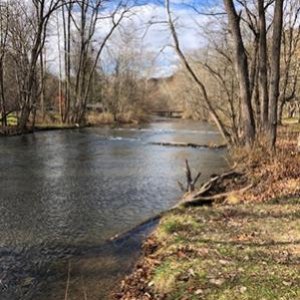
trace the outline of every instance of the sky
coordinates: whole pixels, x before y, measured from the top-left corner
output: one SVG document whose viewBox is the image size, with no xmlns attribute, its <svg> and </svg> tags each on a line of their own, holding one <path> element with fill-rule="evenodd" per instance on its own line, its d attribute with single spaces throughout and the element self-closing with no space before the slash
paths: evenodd
<svg viewBox="0 0 300 300">
<path fill-rule="evenodd" d="M 136 28 L 137 35 L 143 46 L 143 51 L 151 53 L 156 67 L 151 77 L 164 77 L 172 75 L 178 66 L 178 58 L 172 46 L 172 39 L 168 27 L 165 22 L 166 20 L 166 13 L 163 4 L 163 0 L 139 0 L 140 5 L 134 8 L 134 12 L 129 20 L 125 20 L 122 25 L 124 33 L 127 30 L 132 32 L 132 28 Z M 191 6 L 195 7 L 200 11 L 214 10 L 219 9 L 219 0 L 170 0 L 174 20 L 176 20 L 176 25 L 182 49 L 186 52 L 193 51 L 204 46 L 207 43 L 199 31 L 199 26 L 195 25 L 209 26 L 209 17 L 197 13 Z M 58 73 L 58 44 L 56 30 L 56 26 L 53 26 L 51 35 L 48 40 L 47 47 L 48 65 L 49 70 L 54 73 Z M 109 23 L 103 22 L 98 26 L 96 36 L 100 39 L 110 27 Z M 118 44 L 119 34 L 116 32 L 108 45 L 108 47 Z M 107 61 L 104 53 L 103 61 Z M 149 23 L 153 24 L 149 27 Z M 58 23 L 61 24 L 61 19 Z"/>
</svg>

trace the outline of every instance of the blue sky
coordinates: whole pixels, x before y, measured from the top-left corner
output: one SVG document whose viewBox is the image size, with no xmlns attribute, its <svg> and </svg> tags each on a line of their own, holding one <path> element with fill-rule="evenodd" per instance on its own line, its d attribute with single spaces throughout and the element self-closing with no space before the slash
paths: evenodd
<svg viewBox="0 0 300 300">
<path fill-rule="evenodd" d="M 220 4 L 220 0 L 170 0 L 173 15 L 176 20 L 177 30 L 181 45 L 186 52 L 193 51 L 204 46 L 207 43 L 199 31 L 199 28 L 196 23 L 204 25 L 209 21 L 208 17 L 196 13 L 194 9 L 190 8 L 193 6 L 199 11 L 204 12 L 221 10 Z M 176 69 L 178 65 L 178 58 L 173 48 L 171 47 L 172 43 L 170 33 L 166 25 L 160 24 L 154 26 L 149 32 L 145 42 L 149 50 L 154 51 L 161 51 L 158 56 L 158 63 L 160 67 L 157 76 L 167 76 L 173 73 Z M 152 17 L 153 19 L 158 21 L 166 19 L 163 0 L 140 0 L 144 2 L 142 8 L 142 15 L 144 20 L 145 20 L 144 16 Z"/>
<path fill-rule="evenodd" d="M 166 20 L 166 15 L 163 3 L 163 0 L 139 0 L 140 4 L 135 10 L 135 14 L 123 24 L 124 29 L 134 27 L 139 28 L 138 33 L 143 39 L 141 42 L 145 51 L 151 52 L 155 57 L 157 67 L 153 75 L 158 77 L 171 75 L 178 66 L 178 58 L 172 46 L 172 40 L 167 26 L 161 22 Z M 170 0 L 171 6 L 176 23 L 178 33 L 182 47 L 186 52 L 195 50 L 204 46 L 206 42 L 200 34 L 196 23 L 204 25 L 208 22 L 208 17 L 196 13 L 190 6 L 193 5 L 200 11 L 208 11 L 212 9 L 220 9 L 220 0 Z M 54 34 L 49 43 L 49 49 L 48 53 L 51 53 L 49 67 L 53 72 L 57 72 L 57 61 L 58 53 L 57 41 Z M 106 32 L 110 25 L 108 24 L 99 24 L 97 35 L 99 37 Z M 118 34 L 114 35 L 110 44 L 116 44 L 118 39 Z M 157 22 L 157 24 L 153 25 L 146 31 L 148 22 Z"/>
</svg>

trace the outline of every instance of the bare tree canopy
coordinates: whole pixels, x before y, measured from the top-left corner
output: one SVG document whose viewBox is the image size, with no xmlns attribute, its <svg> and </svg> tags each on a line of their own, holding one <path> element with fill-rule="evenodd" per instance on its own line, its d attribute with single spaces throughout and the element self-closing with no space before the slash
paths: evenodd
<svg viewBox="0 0 300 300">
<path fill-rule="evenodd" d="M 159 106 L 172 106 L 183 110 L 186 116 L 213 121 L 229 145 L 251 145 L 262 136 L 268 140 L 271 148 L 275 147 L 277 126 L 286 114 L 293 116 L 300 110 L 299 97 L 299 43 L 300 39 L 299 20 L 299 0 L 286 1 L 282 0 L 266 1 L 225 0 L 214 6 L 193 2 L 176 3 L 170 0 L 165 0 L 164 7 L 160 1 L 156 6 L 166 10 L 166 19 L 151 19 L 146 22 L 130 23 L 132 19 L 139 18 L 141 2 L 131 0 L 103 1 L 86 0 L 82 1 L 69 0 L 21 1 L 1 1 L 0 40 L 0 99 L 2 131 L 9 127 L 7 118 L 13 114 L 17 119 L 17 126 L 19 133 L 34 127 L 36 118 L 43 120 L 51 109 L 57 112 L 55 119 L 67 124 L 86 124 L 88 103 L 98 102 L 102 111 L 110 113 L 114 119 L 132 109 L 145 112 L 148 100 L 148 107 Z M 173 50 L 180 60 L 170 80 L 158 80 L 160 89 L 156 90 L 146 69 L 151 70 L 151 64 L 144 64 L 152 54 L 146 50 L 141 55 L 134 51 L 145 46 L 143 40 L 151 28 L 158 25 L 171 35 Z M 52 35 L 57 35 L 58 69 L 56 75 L 48 71 L 49 54 L 47 44 Z M 188 52 L 181 36 L 183 30 L 190 30 L 202 46 Z M 199 17 L 184 28 L 177 13 L 178 4 Z M 118 42 L 117 36 L 127 37 L 127 48 Z M 130 67 L 137 62 L 139 56 L 139 70 Z M 157 56 L 168 47 L 167 41 L 162 50 L 157 50 Z M 172 87 L 172 77 L 178 83 L 176 88 Z M 49 86 L 56 86 L 54 90 Z"/>
<path fill-rule="evenodd" d="M 262 136 L 266 137 L 269 142 L 269 147 L 274 149 L 276 141 L 277 123 L 281 121 L 283 108 L 286 103 L 293 102 L 296 97 L 299 82 L 298 77 L 299 69 L 297 48 L 299 39 L 299 1 L 295 0 L 291 1 L 259 1 L 255 2 L 223 0 L 223 8 L 219 5 L 218 12 L 206 10 L 203 5 L 200 9 L 197 4 L 187 6 L 199 14 L 211 20 L 208 26 L 194 25 L 199 27 L 202 37 L 208 39 L 207 49 L 201 56 L 194 53 L 184 53 L 178 33 L 179 30 L 176 17 L 172 10 L 172 1 L 166 0 L 165 4 L 170 31 L 173 38 L 174 48 L 182 62 L 185 69 L 199 88 L 206 108 L 209 110 L 221 133 L 232 144 L 245 144 L 250 145 Z M 217 93 L 219 89 L 223 89 L 228 101 L 226 106 L 220 105 L 224 100 L 224 96 L 218 100 Z M 202 79 L 206 77 L 211 78 L 215 84 Z M 223 61 L 227 62 L 223 65 L 219 64 Z"/>
</svg>

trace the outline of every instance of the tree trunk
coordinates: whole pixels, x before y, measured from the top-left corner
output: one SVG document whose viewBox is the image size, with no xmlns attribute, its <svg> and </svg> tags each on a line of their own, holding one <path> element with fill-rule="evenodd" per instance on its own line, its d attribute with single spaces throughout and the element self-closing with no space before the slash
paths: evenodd
<svg viewBox="0 0 300 300">
<path fill-rule="evenodd" d="M 221 119 L 214 108 L 208 96 L 206 88 L 204 84 L 197 75 L 192 67 L 189 63 L 186 57 L 182 51 L 180 45 L 175 26 L 172 17 L 170 7 L 170 0 L 165 0 L 165 4 L 168 21 L 168 24 L 170 28 L 171 34 L 173 38 L 175 46 L 175 49 L 177 53 L 185 68 L 189 74 L 195 82 L 200 89 L 201 92 L 208 110 L 212 119 L 215 123 L 217 127 L 225 141 L 229 144 L 233 144 L 233 140 L 225 127 Z"/>
<path fill-rule="evenodd" d="M 58 41 L 58 51 L 59 69 L 59 74 L 58 93 L 58 108 L 61 121 L 62 123 L 64 119 L 64 111 L 62 106 L 63 102 L 62 101 L 63 97 L 62 88 L 62 68 L 61 49 L 61 39 L 59 21 L 59 16 L 57 11 L 56 18 L 56 26 Z"/>
<path fill-rule="evenodd" d="M 263 131 L 267 128 L 268 120 L 268 107 L 269 103 L 268 90 L 268 75 L 267 66 L 268 62 L 267 53 L 267 39 L 266 22 L 264 4 L 265 0 L 258 0 L 259 24 L 259 88 L 261 108 L 261 123 Z"/>
<path fill-rule="evenodd" d="M 283 116 L 283 112 L 284 104 L 285 104 L 283 100 L 281 101 L 279 101 L 278 110 L 278 124 L 282 125 Z"/>
<path fill-rule="evenodd" d="M 225 7 L 228 17 L 228 21 L 231 32 L 233 38 L 234 48 L 234 59 L 239 83 L 241 103 L 241 125 L 242 137 L 247 145 L 251 145 L 255 137 L 255 125 L 253 112 L 251 102 L 251 96 L 249 74 L 247 57 L 241 33 L 240 24 L 240 18 L 237 14 L 232 0 L 224 0 Z"/>
<path fill-rule="evenodd" d="M 45 79 L 45 73 L 44 62 L 44 58 L 43 51 L 41 51 L 40 56 L 40 90 L 41 88 L 40 95 L 40 106 L 42 117 L 42 121 L 44 120 L 45 116 L 45 85 L 44 87 Z"/>
<path fill-rule="evenodd" d="M 18 123 L 18 130 L 20 133 L 24 133 L 27 127 L 27 124 L 30 114 L 31 111 L 29 106 L 27 102 L 28 101 L 24 101 L 24 105 L 21 111 L 21 114 Z"/>
<path fill-rule="evenodd" d="M 283 16 L 283 4 L 284 0 L 276 0 L 275 4 L 275 8 L 273 26 L 272 48 L 271 50 L 270 73 L 269 101 L 269 112 L 268 119 L 269 117 L 268 132 L 269 146 L 273 149 L 275 148 L 277 133 L 277 117 L 279 92 L 280 70 L 280 65 L 281 43 L 282 32 Z"/>
<path fill-rule="evenodd" d="M 64 91 L 64 105 L 63 113 L 62 122 L 65 123 L 69 122 L 70 114 L 71 82 L 71 57 L 70 53 L 71 49 L 71 16 L 72 4 L 70 3 L 66 6 L 66 10 L 64 6 L 62 8 L 63 34 L 64 42 L 64 70 L 65 74 Z M 67 11 L 67 17 L 65 14 Z"/>
<path fill-rule="evenodd" d="M 1 105 L 0 110 L 1 108 L 2 115 L 1 117 L 2 127 L 5 128 L 7 127 L 7 122 L 6 105 L 5 101 L 4 84 L 4 69 L 3 62 L 1 62 L 0 73 L 0 84 L 1 94 L 0 92 L 1 102 L 0 100 Z"/>
</svg>

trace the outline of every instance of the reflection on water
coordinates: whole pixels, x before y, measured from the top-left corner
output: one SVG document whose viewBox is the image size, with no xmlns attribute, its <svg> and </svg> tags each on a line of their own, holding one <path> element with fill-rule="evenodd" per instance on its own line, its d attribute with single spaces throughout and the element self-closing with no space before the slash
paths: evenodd
<svg viewBox="0 0 300 300">
<path fill-rule="evenodd" d="M 137 234 L 134 239 L 129 238 L 121 245 L 110 245 L 104 242 L 116 234 L 128 230 L 148 218 L 174 205 L 180 195 L 176 182 L 183 176 L 183 160 L 188 157 L 194 169 L 201 170 L 204 178 L 225 168 L 224 151 L 220 150 L 178 148 L 155 146 L 148 143 L 162 141 L 174 142 L 215 143 L 220 142 L 220 137 L 210 126 L 194 122 L 180 121 L 154 123 L 139 129 L 125 128 L 114 129 L 104 128 L 91 128 L 78 130 L 46 132 L 0 140 L 0 226 L 0 279 L 1 299 L 61 299 L 65 291 L 68 269 L 71 275 L 69 299 L 84 299 L 83 292 L 89 295 L 88 299 L 104 299 L 105 288 L 113 285 L 118 275 L 129 269 L 136 257 L 141 234 Z M 92 295 L 89 289 L 94 285 Z M 67 267 L 71 263 L 71 271 Z"/>
</svg>

